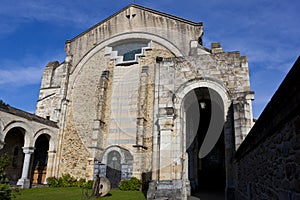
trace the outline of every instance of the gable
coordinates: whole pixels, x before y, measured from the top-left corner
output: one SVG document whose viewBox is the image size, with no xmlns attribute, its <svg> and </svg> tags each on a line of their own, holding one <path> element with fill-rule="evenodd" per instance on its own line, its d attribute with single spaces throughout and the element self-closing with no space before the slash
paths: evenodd
<svg viewBox="0 0 300 200">
<path fill-rule="evenodd" d="M 145 33 L 162 38 L 168 41 L 178 48 L 184 55 L 188 55 L 190 42 L 192 40 L 198 40 L 203 33 L 203 27 L 201 22 L 199 23 L 194 22 L 177 17 L 147 8 L 133 4 L 132 4 L 97 24 L 91 28 L 77 36 L 71 40 L 67 41 L 68 47 L 67 54 L 75 56 L 75 65 L 76 63 L 76 56 L 80 57 L 88 52 L 96 46 L 107 40 L 121 35 L 125 35 L 131 33 Z"/>
</svg>

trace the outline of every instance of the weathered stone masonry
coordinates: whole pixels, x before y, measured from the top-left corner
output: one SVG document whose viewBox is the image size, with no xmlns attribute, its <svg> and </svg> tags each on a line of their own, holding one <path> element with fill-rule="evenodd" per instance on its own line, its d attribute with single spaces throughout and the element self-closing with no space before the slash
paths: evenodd
<svg viewBox="0 0 300 200">
<path fill-rule="evenodd" d="M 282 199 L 293 200 L 300 199 L 300 108 L 300 57 L 296 62 L 272 98 L 248 135 L 238 150 L 235 156 L 235 164 L 237 165 L 236 176 L 236 199 Z"/>
<path fill-rule="evenodd" d="M 250 87 L 248 64 L 247 58 L 236 52 L 224 52 L 220 43 L 212 43 L 210 49 L 203 47 L 202 41 L 203 29 L 203 22 L 194 22 L 134 4 L 125 8 L 72 39 L 67 41 L 65 45 L 66 57 L 64 63 L 50 62 L 45 69 L 36 110 L 36 115 L 56 121 L 59 128 L 56 137 L 56 153 L 52 155 L 53 165 L 51 175 L 60 176 L 64 173 L 68 173 L 78 178 L 92 179 L 100 170 L 100 174 L 109 178 L 113 187 L 117 187 L 120 181 L 134 176 L 143 180 L 144 183 L 149 182 L 148 199 L 153 199 L 161 197 L 173 199 L 184 199 L 199 192 L 199 182 L 207 181 L 193 174 L 200 174 L 205 161 L 198 156 L 200 147 L 200 135 L 204 137 L 206 133 L 201 133 L 191 125 L 200 123 L 203 130 L 209 126 L 205 120 L 194 122 L 189 119 L 188 101 L 190 93 L 195 92 L 197 97 L 193 103 L 199 107 L 202 100 L 208 104 L 205 112 L 213 113 L 209 108 L 213 105 L 219 104 L 218 116 L 225 125 L 222 123 L 215 139 L 220 144 L 215 152 L 219 160 L 215 170 L 220 168 L 222 172 L 219 181 L 224 195 L 228 196 L 235 187 L 234 167 L 231 162 L 234 152 L 238 148 L 252 126 L 252 111 L 251 102 L 254 97 Z M 186 141 L 195 139 L 196 144 L 190 152 Z M 188 132 L 193 132 L 194 138 L 189 138 Z M 212 125 L 218 119 L 212 118 Z M 207 114 L 207 118 L 215 115 Z M 212 165 L 209 160 L 206 165 Z M 216 173 L 208 172 L 212 176 Z"/>
</svg>

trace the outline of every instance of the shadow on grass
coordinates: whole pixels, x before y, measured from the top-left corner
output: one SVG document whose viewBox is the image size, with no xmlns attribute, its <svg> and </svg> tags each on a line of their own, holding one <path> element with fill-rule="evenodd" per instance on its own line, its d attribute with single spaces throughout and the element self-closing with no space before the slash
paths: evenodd
<svg viewBox="0 0 300 200">
<path fill-rule="evenodd" d="M 104 197 L 113 196 L 111 195 L 113 194 L 109 193 L 104 196 Z"/>
</svg>

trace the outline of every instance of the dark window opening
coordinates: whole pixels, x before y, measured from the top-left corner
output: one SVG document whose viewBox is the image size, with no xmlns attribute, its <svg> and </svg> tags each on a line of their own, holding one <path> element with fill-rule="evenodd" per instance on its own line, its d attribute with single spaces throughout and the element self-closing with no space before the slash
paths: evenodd
<svg viewBox="0 0 300 200">
<path fill-rule="evenodd" d="M 123 56 L 123 61 L 135 61 L 136 59 L 136 55 L 142 53 L 142 48 L 148 46 L 148 42 L 144 41 L 129 41 L 126 43 L 119 44 L 113 47 L 113 51 L 117 51 L 118 52 L 118 56 Z"/>
</svg>

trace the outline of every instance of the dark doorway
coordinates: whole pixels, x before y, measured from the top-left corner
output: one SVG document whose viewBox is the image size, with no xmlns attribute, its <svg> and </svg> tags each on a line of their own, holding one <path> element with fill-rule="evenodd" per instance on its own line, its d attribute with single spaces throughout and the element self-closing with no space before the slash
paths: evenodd
<svg viewBox="0 0 300 200">
<path fill-rule="evenodd" d="M 188 160 L 188 176 L 190 183 L 192 196 L 202 197 L 198 194 L 210 192 L 214 193 L 216 192 L 220 193 L 225 199 L 225 156 L 224 135 L 223 130 L 218 140 L 210 152 L 202 159 L 199 158 L 199 151 L 207 134 L 209 127 L 214 125 L 211 112 L 212 112 L 212 106 L 219 106 L 218 102 L 220 102 L 221 98 L 215 91 L 210 90 L 207 88 L 197 88 L 189 93 L 186 97 L 185 101 L 186 119 L 186 137 Z M 223 107 L 219 109 L 215 109 L 218 115 L 224 115 Z M 199 112 L 199 117 L 195 116 L 195 112 Z M 186 99 L 191 98 L 193 99 Z"/>
<path fill-rule="evenodd" d="M 25 130 L 21 128 L 12 128 L 7 134 L 5 138 L 5 143 L 4 147 L 0 150 L 0 155 L 2 155 L 5 153 L 9 156 L 10 162 L 10 164 L 6 169 L 7 176 L 11 184 L 16 184 L 19 178 L 20 179 L 21 178 L 23 165 L 24 157 L 23 149 L 22 148 L 24 145 L 24 138 Z"/>
<path fill-rule="evenodd" d="M 114 150 L 110 152 L 109 151 L 107 158 L 107 164 L 106 175 L 109 180 L 110 180 L 111 184 L 111 188 L 118 188 L 119 184 L 121 180 L 121 157 L 120 153 Z"/>
<path fill-rule="evenodd" d="M 32 169 L 32 184 L 42 184 L 45 182 L 47 167 L 48 156 L 49 144 L 49 136 L 44 134 L 40 135 L 42 136 L 39 136 L 35 143 L 34 159 Z"/>
</svg>

